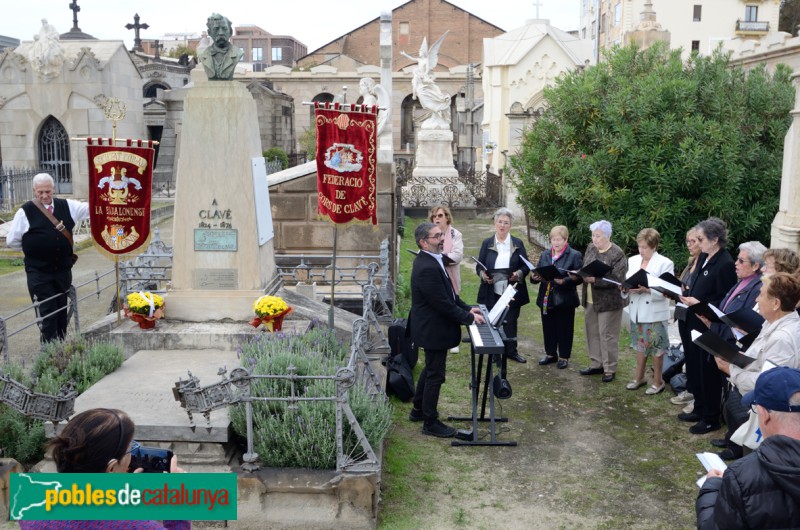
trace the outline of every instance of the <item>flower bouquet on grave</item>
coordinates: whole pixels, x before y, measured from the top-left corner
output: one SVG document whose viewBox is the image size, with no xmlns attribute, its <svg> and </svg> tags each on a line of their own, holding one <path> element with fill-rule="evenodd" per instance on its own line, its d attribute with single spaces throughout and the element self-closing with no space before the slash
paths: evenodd
<svg viewBox="0 0 800 530">
<path fill-rule="evenodd" d="M 276 296 L 265 295 L 258 298 L 253 305 L 253 310 L 256 316 L 250 323 L 252 326 L 257 327 L 263 324 L 268 331 L 272 332 L 281 330 L 284 317 L 292 311 L 292 308 L 288 306 L 284 300 Z"/>
<path fill-rule="evenodd" d="M 151 329 L 155 327 L 156 321 L 164 316 L 164 301 L 161 296 L 148 292 L 137 292 L 127 295 L 124 308 L 125 316 L 138 324 L 141 329 Z"/>
</svg>

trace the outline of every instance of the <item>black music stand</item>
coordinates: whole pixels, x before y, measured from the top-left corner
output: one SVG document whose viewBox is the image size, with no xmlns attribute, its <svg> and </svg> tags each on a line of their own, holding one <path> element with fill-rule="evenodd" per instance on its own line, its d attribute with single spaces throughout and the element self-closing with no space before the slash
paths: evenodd
<svg viewBox="0 0 800 530">
<path fill-rule="evenodd" d="M 505 378 L 507 360 L 505 354 L 483 355 L 476 355 L 474 344 L 470 340 L 471 348 L 471 373 L 472 417 L 447 417 L 451 421 L 472 421 L 472 438 L 464 440 L 460 439 L 451 442 L 451 446 L 517 446 L 517 441 L 497 441 L 496 423 L 509 422 L 507 417 L 495 417 L 494 394 L 492 386 L 493 380 L 493 368 L 496 356 L 501 355 L 501 377 Z M 490 425 L 489 432 L 490 436 L 489 440 L 480 440 L 478 433 L 478 423 L 488 421 Z M 483 382 L 482 396 L 480 396 L 480 386 L 484 357 L 488 357 L 485 378 Z M 507 346 L 507 339 L 501 325 L 498 332 Z M 498 322 L 504 322 L 509 309 L 507 306 Z M 489 418 L 486 417 L 486 410 L 487 394 L 489 403 Z M 482 403 L 480 415 L 478 415 L 478 403 L 480 397 Z M 478 358 L 476 371 L 476 356 Z"/>
</svg>

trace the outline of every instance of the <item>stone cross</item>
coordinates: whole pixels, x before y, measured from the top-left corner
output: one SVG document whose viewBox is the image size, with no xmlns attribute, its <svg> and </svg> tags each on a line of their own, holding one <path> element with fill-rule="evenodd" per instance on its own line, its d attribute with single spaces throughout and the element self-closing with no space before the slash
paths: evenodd
<svg viewBox="0 0 800 530">
<path fill-rule="evenodd" d="M 158 40 L 154 40 L 154 59 L 160 59 L 160 51 L 163 49 L 164 45 Z"/>
<path fill-rule="evenodd" d="M 539 8 L 543 5 L 541 1 L 542 0 L 535 0 L 537 1 L 533 2 L 533 5 L 536 9 L 536 18 L 537 20 L 540 19 L 540 15 Z"/>
<path fill-rule="evenodd" d="M 69 5 L 69 9 L 73 11 L 73 26 L 72 30 L 80 31 L 78 24 L 77 13 L 81 10 L 77 3 L 77 0 L 73 0 Z"/>
<path fill-rule="evenodd" d="M 134 17 L 134 23 L 132 24 L 129 23 L 125 26 L 127 30 L 134 29 L 135 35 L 133 51 L 143 52 L 140 35 L 140 29 L 148 29 L 149 25 L 147 23 L 139 24 L 140 18 L 137 12 Z"/>
</svg>

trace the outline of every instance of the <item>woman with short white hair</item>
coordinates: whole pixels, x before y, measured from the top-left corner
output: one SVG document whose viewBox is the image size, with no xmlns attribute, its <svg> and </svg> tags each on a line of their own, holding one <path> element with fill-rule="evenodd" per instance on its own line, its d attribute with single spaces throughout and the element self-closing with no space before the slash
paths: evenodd
<svg viewBox="0 0 800 530">
<path fill-rule="evenodd" d="M 582 277 L 583 285 L 583 305 L 585 309 L 585 327 L 590 366 L 579 371 L 580 375 L 596 375 L 603 374 L 602 381 L 606 383 L 613 381 L 616 375 L 619 347 L 619 336 L 624 302 L 619 293 L 618 284 L 605 281 L 601 278 L 589 277 Z M 619 283 L 624 280 L 627 268 L 627 261 L 624 253 L 619 246 L 611 242 L 612 224 L 604 219 L 590 225 L 592 241 L 587 248 L 584 259 L 584 266 L 598 260 L 609 266 L 612 270 L 603 277 Z"/>
</svg>

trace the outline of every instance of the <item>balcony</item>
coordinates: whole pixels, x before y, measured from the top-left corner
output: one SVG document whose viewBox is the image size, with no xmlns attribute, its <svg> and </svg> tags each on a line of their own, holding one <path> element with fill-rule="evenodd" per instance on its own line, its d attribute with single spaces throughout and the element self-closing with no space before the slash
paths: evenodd
<svg viewBox="0 0 800 530">
<path fill-rule="evenodd" d="M 737 20 L 736 25 L 736 35 L 764 35 L 768 33 L 769 29 L 769 21 L 745 21 Z"/>
</svg>

